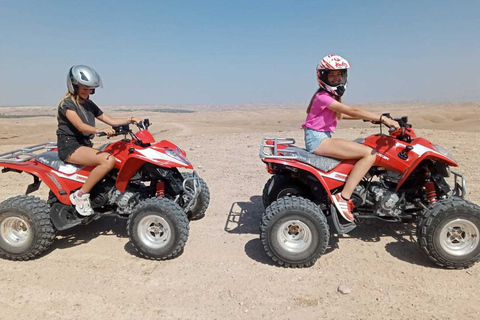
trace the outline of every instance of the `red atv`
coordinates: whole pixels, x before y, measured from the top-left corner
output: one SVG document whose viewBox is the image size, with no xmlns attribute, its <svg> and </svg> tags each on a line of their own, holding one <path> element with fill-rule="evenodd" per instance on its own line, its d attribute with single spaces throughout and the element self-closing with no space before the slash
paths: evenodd
<svg viewBox="0 0 480 320">
<path fill-rule="evenodd" d="M 26 260 L 37 257 L 51 245 L 58 230 L 65 230 L 81 224 L 87 224 L 105 215 L 117 215 L 128 220 L 127 231 L 133 245 L 142 256 L 152 259 L 161 260 L 172 258 L 179 254 L 185 245 L 189 234 L 189 220 L 202 219 L 209 204 L 210 194 L 207 185 L 195 172 L 180 172 L 178 168 L 193 169 L 192 165 L 186 158 L 186 153 L 175 145 L 165 140 L 155 143 L 155 139 L 148 130 L 150 120 L 146 119 L 137 124 L 139 131 L 135 133 L 130 129 L 130 125 L 114 126 L 115 134 L 125 136 L 122 140 L 105 144 L 98 149 L 116 156 L 117 161 L 114 168 L 90 191 L 90 202 L 96 214 L 86 217 L 79 216 L 69 200 L 69 195 L 83 185 L 93 167 L 84 167 L 63 162 L 58 157 L 55 143 L 44 143 L 0 154 L 0 166 L 4 167 L 1 172 L 26 172 L 33 176 L 34 182 L 27 187 L 26 194 L 8 199 L 0 204 L 0 257 L 13 260 Z M 48 201 L 27 195 L 38 189 L 42 181 L 51 189 Z M 35 151 L 46 151 L 41 153 Z"/>
<path fill-rule="evenodd" d="M 368 219 L 378 219 L 388 222 L 416 221 L 418 241 L 423 252 L 437 265 L 447 268 L 468 268 L 480 259 L 480 207 L 466 200 L 467 191 L 465 178 L 461 174 L 451 171 L 450 166 L 459 166 L 452 155 L 444 148 L 416 135 L 406 116 L 397 120 L 401 128 L 383 135 L 380 124 L 380 133 L 354 141 L 377 149 L 377 161 L 356 188 L 353 195 L 355 223 L 346 222 L 338 213 L 332 202 L 332 195 L 341 191 L 349 174 L 357 160 L 340 160 L 316 155 L 294 146 L 295 140 L 291 138 L 263 138 L 260 149 L 260 157 L 273 177 L 266 183 L 263 193 L 263 201 L 266 208 L 261 221 L 261 240 L 268 255 L 279 264 L 288 267 L 310 267 L 326 250 L 330 236 L 327 216 L 331 217 L 332 224 L 337 234 L 347 233 Z M 446 180 L 451 174 L 455 175 L 453 189 Z"/>
</svg>

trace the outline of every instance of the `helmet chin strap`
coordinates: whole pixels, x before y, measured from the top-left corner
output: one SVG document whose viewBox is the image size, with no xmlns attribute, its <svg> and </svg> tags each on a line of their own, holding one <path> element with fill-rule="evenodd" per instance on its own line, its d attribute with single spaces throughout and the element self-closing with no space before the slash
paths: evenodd
<svg viewBox="0 0 480 320">
<path fill-rule="evenodd" d="M 317 78 L 317 81 L 320 87 L 324 89 L 325 89 L 325 86 L 327 86 L 331 89 L 329 90 L 334 90 L 336 95 L 342 97 L 345 92 L 346 88 L 344 84 L 340 84 L 336 86 L 328 85 L 330 84 L 326 83 L 319 78 Z"/>
<path fill-rule="evenodd" d="M 336 86 L 336 91 L 338 95 L 339 96 L 343 96 L 343 95 L 345 91 L 345 87 L 342 83 L 341 85 Z"/>
</svg>

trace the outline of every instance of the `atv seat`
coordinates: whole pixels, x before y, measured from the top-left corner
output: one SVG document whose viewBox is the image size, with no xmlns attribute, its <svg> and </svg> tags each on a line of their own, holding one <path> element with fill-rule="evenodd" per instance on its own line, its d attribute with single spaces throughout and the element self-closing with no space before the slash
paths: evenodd
<svg viewBox="0 0 480 320">
<path fill-rule="evenodd" d="M 288 155 L 297 154 L 297 160 L 308 164 L 313 166 L 325 172 L 327 172 L 335 168 L 342 160 L 314 154 L 304 149 L 294 146 L 290 146 L 290 147 L 283 149 L 277 151 L 283 155 Z"/>
<path fill-rule="evenodd" d="M 279 154 L 287 155 L 297 154 L 298 156 L 297 160 L 306 163 L 315 167 L 325 172 L 327 172 L 335 168 L 343 160 L 334 158 L 323 156 L 318 155 L 310 152 L 305 149 L 299 148 L 289 144 L 289 147 L 284 149 L 279 150 Z M 366 140 L 363 138 L 357 138 L 352 141 L 362 144 Z"/>
<path fill-rule="evenodd" d="M 78 165 L 67 163 L 59 159 L 57 151 L 48 151 L 42 153 L 35 156 L 36 160 L 43 164 L 63 173 L 70 174 L 74 173 L 84 167 L 82 165 Z M 111 141 L 102 145 L 96 149 L 103 151 L 107 146 L 111 144 Z"/>
<path fill-rule="evenodd" d="M 74 173 L 84 167 L 81 165 L 77 165 L 64 162 L 58 158 L 58 151 L 48 151 L 39 154 L 35 156 L 36 160 L 43 164 L 63 173 L 70 174 Z"/>
</svg>

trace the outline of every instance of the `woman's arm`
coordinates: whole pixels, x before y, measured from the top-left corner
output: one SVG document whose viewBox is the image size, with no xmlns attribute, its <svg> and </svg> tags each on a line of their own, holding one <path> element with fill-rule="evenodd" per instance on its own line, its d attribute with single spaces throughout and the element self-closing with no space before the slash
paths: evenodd
<svg viewBox="0 0 480 320">
<path fill-rule="evenodd" d="M 381 115 L 371 112 L 364 110 L 365 109 L 351 107 L 336 101 L 332 101 L 328 107 L 330 109 L 336 112 L 339 112 L 350 117 L 350 119 L 360 119 L 372 121 L 381 121 L 388 126 L 392 126 L 398 129 L 400 127 L 398 123 L 391 119 L 385 117 L 381 117 Z"/>
<path fill-rule="evenodd" d="M 66 111 L 66 118 L 74 125 L 76 129 L 83 133 L 95 134 L 96 133 L 100 131 L 98 129 L 83 122 L 75 111 L 68 109 Z"/>
<path fill-rule="evenodd" d="M 343 113 L 341 119 L 344 120 L 359 120 L 359 118 L 354 117 L 344 114 Z"/>
<path fill-rule="evenodd" d="M 83 133 L 95 134 L 100 132 L 104 132 L 109 136 L 110 136 L 116 133 L 115 132 L 112 128 L 102 129 L 98 129 L 83 122 L 75 111 L 68 109 L 66 112 L 66 116 L 69 121 L 74 125 L 76 129 Z"/>
<path fill-rule="evenodd" d="M 139 122 L 142 120 L 137 118 L 132 117 L 126 118 L 113 118 L 108 115 L 109 114 L 104 113 L 97 117 L 97 119 L 111 126 L 118 125 L 128 124 L 133 123 Z"/>
</svg>

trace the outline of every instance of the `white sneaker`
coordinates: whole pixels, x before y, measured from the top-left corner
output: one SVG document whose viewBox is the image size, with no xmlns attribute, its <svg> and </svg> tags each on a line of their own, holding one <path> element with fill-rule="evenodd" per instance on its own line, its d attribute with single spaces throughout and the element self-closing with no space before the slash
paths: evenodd
<svg viewBox="0 0 480 320">
<path fill-rule="evenodd" d="M 91 207 L 89 199 L 90 195 L 91 194 L 85 193 L 80 197 L 79 198 L 78 193 L 79 189 L 77 191 L 71 194 L 69 198 L 73 205 L 75 205 L 75 208 L 79 215 L 84 216 L 89 216 L 93 214 L 94 212 L 92 208 Z"/>
<path fill-rule="evenodd" d="M 333 195 L 333 201 L 337 209 L 343 218 L 350 222 L 354 222 L 355 221 L 353 213 L 352 213 L 354 206 L 353 202 L 350 200 L 344 200 L 341 195 L 341 193 L 336 193 L 338 194 Z"/>
</svg>

